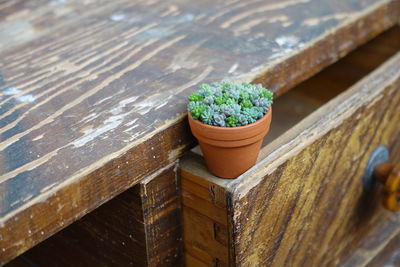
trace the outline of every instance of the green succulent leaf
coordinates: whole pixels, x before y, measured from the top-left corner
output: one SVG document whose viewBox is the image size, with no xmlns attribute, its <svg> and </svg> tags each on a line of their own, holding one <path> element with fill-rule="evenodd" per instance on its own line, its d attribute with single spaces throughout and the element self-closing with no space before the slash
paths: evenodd
<svg viewBox="0 0 400 267">
<path fill-rule="evenodd" d="M 221 105 L 225 103 L 225 99 L 221 96 L 217 97 L 216 97 L 214 101 L 217 105 Z"/>
<path fill-rule="evenodd" d="M 188 100 L 191 101 L 201 101 L 205 98 L 204 97 L 197 93 L 194 93 L 188 97 Z"/>
<path fill-rule="evenodd" d="M 226 125 L 229 127 L 235 127 L 238 121 L 238 120 L 235 116 L 231 116 L 227 118 L 226 119 Z"/>
<path fill-rule="evenodd" d="M 251 108 L 253 106 L 252 102 L 248 99 L 246 99 L 241 102 L 241 106 L 244 108 Z"/>
</svg>

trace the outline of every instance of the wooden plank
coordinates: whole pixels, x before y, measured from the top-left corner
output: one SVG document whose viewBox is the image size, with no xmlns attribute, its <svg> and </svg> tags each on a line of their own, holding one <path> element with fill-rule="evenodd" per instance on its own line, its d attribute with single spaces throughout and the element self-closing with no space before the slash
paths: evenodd
<svg viewBox="0 0 400 267">
<path fill-rule="evenodd" d="M 357 84 L 320 108 L 280 137 L 264 148 L 264 157 L 255 167 L 235 180 L 224 180 L 213 177 L 209 174 L 196 176 L 200 184 L 215 184 L 221 187 L 227 199 L 228 232 L 230 265 L 245 266 L 332 266 L 336 265 L 353 266 L 365 266 L 400 230 L 400 218 L 398 214 L 387 212 L 381 205 L 379 188 L 368 194 L 363 191 L 361 180 L 366 164 L 371 153 L 380 144 L 388 146 L 393 163 L 400 161 L 400 114 L 398 110 L 400 102 L 400 56 L 398 52 L 393 58 Z M 195 173 L 207 173 L 198 155 L 190 157 L 182 162 L 184 172 Z M 372 256 L 366 257 L 366 251 L 370 252 Z"/>
<path fill-rule="evenodd" d="M 88 1 L 66 0 L 41 0 L 37 1 L 11 0 L 0 4 L 0 52 L 11 50 L 20 45 L 35 41 L 48 34 L 53 34 L 60 29 L 83 19 L 89 14 L 88 9 L 92 15 L 107 9 L 111 11 L 117 12 L 118 6 L 115 1 L 111 2 L 102 0 L 94 2 Z M 84 37 L 82 29 L 78 29 L 74 34 Z"/>
<path fill-rule="evenodd" d="M 400 235 L 399 235 L 395 237 L 394 237 L 387 245 L 371 262 L 366 265 L 368 267 L 389 266 L 399 266 L 400 264 L 400 252 L 399 248 L 400 240 Z"/>
<path fill-rule="evenodd" d="M 365 236 L 361 239 L 356 240 L 358 249 L 349 251 L 348 255 L 344 256 L 340 261 L 340 266 L 398 266 L 394 263 L 399 260 L 398 255 L 398 246 L 400 229 L 398 224 L 395 224 L 389 221 L 382 220 L 374 222 L 374 226 L 370 228 L 368 232 L 364 232 Z"/>
<path fill-rule="evenodd" d="M 182 259 L 182 241 L 181 214 L 179 184 L 176 171 L 176 164 L 172 164 L 163 170 L 147 178 L 143 181 L 95 210 L 70 226 L 26 252 L 15 260 L 10 262 L 11 267 L 22 261 L 29 262 L 38 266 L 58 266 L 62 262 L 64 266 L 108 266 L 112 265 L 131 266 L 180 266 Z"/>
<path fill-rule="evenodd" d="M 356 246 L 355 240 L 361 238 L 363 229 L 367 230 L 374 220 L 390 221 L 399 227 L 399 217 L 383 211 L 377 199 L 374 206 L 365 206 L 362 187 L 359 180 L 363 174 L 366 162 L 373 149 L 380 144 L 387 145 L 391 151 L 398 143 L 400 134 L 399 123 L 400 119 L 398 109 L 400 98 L 399 82 L 400 76 L 400 54 L 398 53 L 390 61 L 355 86 L 324 106 L 293 129 L 297 136 L 286 141 L 285 136 L 275 141 L 281 144 L 281 148 L 269 155 L 251 172 L 245 177 L 237 179 L 228 186 L 233 194 L 233 212 L 236 260 L 240 264 L 248 264 L 258 260 L 278 265 L 302 263 L 308 265 L 324 265 L 334 258 L 339 259 L 342 254 Z M 363 214 L 367 208 L 375 212 L 371 214 Z M 271 217 L 276 218 L 273 222 L 267 219 Z M 391 158 L 395 163 L 399 158 Z M 275 245 L 261 245 L 270 243 Z"/>
<path fill-rule="evenodd" d="M 184 171 L 192 168 L 186 168 L 181 170 L 182 184 L 183 224 L 184 247 L 186 258 L 186 265 L 191 267 L 192 261 L 194 266 L 198 265 L 215 266 L 227 266 L 229 262 L 228 236 L 226 194 L 223 188 L 211 183 L 201 183 L 204 181 L 193 172 Z M 187 165 L 193 163 L 193 161 L 189 163 L 184 161 L 183 166 L 187 167 Z M 201 181 L 197 184 L 195 181 Z"/>
<path fill-rule="evenodd" d="M 176 139 L 175 136 L 184 136 L 189 130 L 176 125 L 175 127 L 169 128 L 164 132 L 157 135 L 137 147 L 131 152 L 126 154 L 83 179 L 77 181 L 71 184 L 63 186 L 63 189 L 51 194 L 45 200 L 37 199 L 35 204 L 29 208 L 23 210 L 12 217 L 8 224 L 0 228 L 0 234 L 2 238 L 0 241 L 0 247 L 5 249 L 1 255 L 2 258 L 8 259 L 19 254 L 78 219 L 89 211 L 110 200 L 113 196 L 118 194 L 145 178 L 146 172 L 150 172 L 159 166 L 167 165 L 181 155 L 185 147 L 181 142 L 190 143 L 187 139 Z M 133 162 L 140 162 L 139 166 L 135 166 Z M 153 146 L 156 150 L 146 149 Z M 91 181 L 96 181 L 95 185 Z M 156 154 L 154 151 L 160 151 Z"/>
<path fill-rule="evenodd" d="M 249 177 L 261 177 L 250 184 L 248 179 L 239 179 L 234 187 L 232 222 L 235 226 L 233 234 L 235 247 L 235 261 L 240 265 L 253 264 L 257 262 L 278 266 L 289 264 L 322 265 L 336 264 L 342 256 L 357 248 L 357 240 L 362 239 L 365 233 L 375 222 L 388 221 L 396 227 L 400 227 L 400 216 L 384 211 L 377 196 L 374 203 L 365 202 L 360 181 L 369 155 L 376 146 L 382 144 L 392 148 L 399 142 L 400 130 L 398 126 L 400 121 L 398 109 L 400 102 L 400 74 L 399 69 L 400 55 L 397 55 L 392 61 L 366 80 L 331 103 L 330 107 L 337 106 L 330 110 L 326 107 L 313 116 L 322 116 L 286 147 L 274 155 L 274 163 L 269 156 Z M 303 136 L 314 136 L 304 142 Z M 328 121 L 333 115 L 337 119 Z M 396 162 L 399 158 L 391 158 Z"/>
<path fill-rule="evenodd" d="M 266 85 L 279 94 L 341 57 L 357 46 L 396 23 L 399 15 L 398 1 L 372 0 L 309 1 L 305 0 L 264 2 L 251 0 L 245 2 L 205 1 L 199 3 L 191 1 L 127 1 L 121 0 L 106 7 L 86 8 L 80 6 L 73 10 L 85 9 L 85 13 L 74 19 L 74 12 L 67 12 L 67 23 L 55 28 L 48 25 L 62 20 L 62 14 L 42 25 L 45 29 L 39 37 L 16 42 L 0 53 L 0 74 L 2 82 L 0 89 L 0 192 L 5 192 L 0 198 L 0 247 L 6 250 L 1 254 L 0 261 L 5 262 L 58 231 L 152 173 L 172 162 L 187 148 L 192 140 L 184 122 L 186 97 L 198 83 L 225 79 L 250 81 L 263 76 L 271 78 Z M 21 37 L 29 34 L 27 28 L 21 32 Z M 19 21 L 24 16 L 18 16 L 10 21 Z M 55 13 L 59 9 L 45 8 Z M 40 6 L 33 14 L 42 12 Z M 313 10 L 313 12 L 297 12 L 300 10 Z M 33 24 L 35 31 L 41 24 Z M 9 34 L 7 30 L 0 40 Z"/>
</svg>

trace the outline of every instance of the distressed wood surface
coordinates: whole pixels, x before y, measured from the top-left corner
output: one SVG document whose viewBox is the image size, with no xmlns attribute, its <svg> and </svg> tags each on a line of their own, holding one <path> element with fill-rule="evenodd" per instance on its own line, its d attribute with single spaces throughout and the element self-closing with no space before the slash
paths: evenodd
<svg viewBox="0 0 400 267">
<path fill-rule="evenodd" d="M 370 262 L 365 266 L 370 267 L 391 266 L 400 266 L 400 250 L 399 246 L 400 242 L 400 235 L 394 237 L 378 255 Z"/>
<path fill-rule="evenodd" d="M 31 2 L 15 0 L 0 2 L 0 190 L 0 247 L 2 251 L 0 261 L 6 261 L 59 230 L 131 186 L 156 170 L 174 161 L 192 141 L 184 121 L 186 96 L 201 82 L 218 81 L 222 79 L 261 82 L 279 94 L 328 65 L 398 21 L 400 9 L 398 0 L 343 0 L 332 2 L 327 0 L 213 1 L 118 1 L 108 2 L 46 0 Z"/>
<path fill-rule="evenodd" d="M 100 207 L 68 227 L 34 247 L 12 261 L 5 266 L 20 266 L 23 262 L 38 266 L 157 266 L 181 266 L 183 257 L 182 252 L 182 240 L 180 194 L 177 173 L 177 164 L 173 163 L 161 171 L 147 178 L 133 187 Z"/>
<path fill-rule="evenodd" d="M 378 145 L 385 145 L 389 148 L 391 161 L 400 162 L 400 52 L 386 63 L 364 79 L 323 106 L 263 149 L 261 160 L 255 167 L 235 180 L 218 179 L 210 175 L 205 168 L 203 160 L 197 155 L 188 156 L 182 163 L 183 209 L 195 209 L 199 223 L 204 225 L 227 221 L 225 240 L 230 241 L 221 250 L 215 251 L 217 241 L 215 232 L 205 232 L 206 227 L 199 227 L 191 236 L 200 235 L 208 246 L 185 237 L 185 252 L 205 265 L 216 261 L 225 262 L 228 256 L 230 266 L 363 266 L 370 263 L 396 260 L 393 244 L 400 232 L 400 214 L 386 211 L 381 204 L 381 187 L 368 194 L 363 190 L 361 181 L 369 156 Z M 201 199 L 209 204 L 194 208 L 189 200 Z M 215 199 L 219 199 L 225 204 L 217 205 Z M 191 222 L 184 217 L 184 227 Z M 361 70 L 352 64 L 353 72 Z M 369 56 L 374 57 L 374 52 L 367 50 Z M 340 80 L 331 80 L 335 84 L 340 84 Z"/>
<path fill-rule="evenodd" d="M 197 156 L 191 157 L 185 156 L 181 163 L 181 172 L 183 223 L 184 253 L 186 266 L 228 266 L 230 262 L 229 256 L 229 247 L 231 243 L 230 232 L 228 226 L 228 212 L 227 201 L 229 198 L 228 193 L 224 187 L 203 178 L 211 176 L 205 168 L 204 161 Z"/>
</svg>

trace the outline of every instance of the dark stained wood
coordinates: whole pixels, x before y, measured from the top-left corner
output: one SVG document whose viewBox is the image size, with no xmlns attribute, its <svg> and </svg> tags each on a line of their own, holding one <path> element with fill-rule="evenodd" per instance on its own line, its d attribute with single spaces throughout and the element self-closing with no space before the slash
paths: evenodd
<svg viewBox="0 0 400 267">
<path fill-rule="evenodd" d="M 174 266 L 180 266 L 182 258 L 182 233 L 179 184 L 177 173 L 177 165 L 174 163 L 158 173 L 147 178 L 135 186 L 100 207 L 73 224 L 23 254 L 6 266 L 18 266 L 21 262 L 29 262 L 41 266 Z"/>
<path fill-rule="evenodd" d="M 370 262 L 365 266 L 369 267 L 392 266 L 400 266 L 400 250 L 399 246 L 400 242 L 400 235 L 394 237 L 378 255 Z"/>
<path fill-rule="evenodd" d="M 0 244 L 2 248 L 5 248 L 1 256 L 7 258 L 19 254 L 47 237 L 52 235 L 59 229 L 63 228 L 95 208 L 106 202 L 119 193 L 137 183 L 145 178 L 146 172 L 150 172 L 159 166 L 167 165 L 171 163 L 175 158 L 180 156 L 185 147 L 182 143 L 190 144 L 189 139 L 177 139 L 176 136 L 184 136 L 190 129 L 175 125 L 140 145 L 133 151 L 124 155 L 117 160 L 109 163 L 99 170 L 92 173 L 87 177 L 69 185 L 65 185 L 63 189 L 52 195 L 48 199 L 43 201 L 39 201 L 34 205 L 11 218 L 13 222 L 0 229 L 0 234 L 2 238 Z M 119 179 L 117 183 L 110 182 L 122 177 L 125 179 Z M 140 165 L 135 166 L 132 162 L 139 162 Z M 91 183 L 96 180 L 95 184 Z M 69 201 L 65 202 L 67 198 Z"/>
<path fill-rule="evenodd" d="M 223 251 L 215 252 L 215 234 L 201 235 L 204 240 L 209 239 L 210 248 L 205 245 L 196 250 L 187 249 L 193 241 L 185 239 L 185 250 L 194 258 L 206 264 L 209 254 L 214 258 L 226 258 L 227 251 L 230 266 L 363 266 L 372 260 L 400 231 L 400 214 L 386 211 L 381 204 L 381 187 L 376 187 L 374 192 L 366 193 L 363 189 L 361 181 L 370 153 L 380 144 L 388 146 L 392 162 L 400 161 L 400 52 L 387 62 L 362 80 L 321 107 L 264 148 L 259 163 L 247 172 L 235 180 L 226 180 L 215 178 L 208 173 L 200 156 L 190 155 L 182 161 L 182 192 L 189 191 L 189 199 L 202 198 L 211 187 L 217 187 L 226 208 L 220 210 L 214 205 L 208 205 L 208 209 L 196 209 L 199 214 L 208 218 L 202 223 L 206 225 L 208 220 L 228 221 L 226 240 L 230 241 Z M 185 180 L 195 185 L 185 186 Z M 184 211 L 187 205 L 184 199 Z M 201 234 L 194 232 L 192 236 Z"/>
<path fill-rule="evenodd" d="M 397 22 L 399 17 L 398 1 L 368 0 L 313 1 L 309 0 L 231 1 L 115 1 L 95 2 L 87 1 L 39 1 L 29 16 L 30 4 L 16 0 L 0 4 L 0 14 L 6 14 L 6 19 L 0 21 L 0 71 L 3 83 L 0 87 L 0 247 L 6 249 L 0 255 L 0 262 L 5 262 L 58 231 L 161 168 L 175 161 L 192 142 L 184 117 L 186 97 L 201 82 L 228 80 L 260 81 L 279 94 L 318 71 Z M 20 26 L 11 28 L 8 23 Z"/>
</svg>

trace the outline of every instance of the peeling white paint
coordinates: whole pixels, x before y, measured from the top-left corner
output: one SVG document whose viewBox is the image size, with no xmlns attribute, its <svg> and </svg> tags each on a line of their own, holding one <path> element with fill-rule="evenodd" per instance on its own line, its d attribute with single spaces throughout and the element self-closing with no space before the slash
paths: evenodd
<svg viewBox="0 0 400 267">
<path fill-rule="evenodd" d="M 124 132 L 128 132 L 140 126 L 138 125 L 140 124 L 135 124 L 137 125 L 133 125 L 133 126 L 128 128 L 125 130 L 124 131 Z"/>
<path fill-rule="evenodd" d="M 231 66 L 228 72 L 228 73 L 232 73 L 236 71 L 239 65 L 240 64 L 236 63 L 235 64 Z"/>
<path fill-rule="evenodd" d="M 17 200 L 13 202 L 10 204 L 11 207 L 14 206 L 20 202 L 20 200 Z"/>
<path fill-rule="evenodd" d="M 110 112 L 114 115 L 116 115 L 122 112 L 122 109 L 127 105 L 131 103 L 136 101 L 139 97 L 140 96 L 135 96 L 123 100 L 118 103 L 118 105 L 111 109 Z"/>
<path fill-rule="evenodd" d="M 139 118 L 136 118 L 131 121 L 125 124 L 125 126 L 130 126 L 134 124 L 135 124 L 138 119 Z"/>
<path fill-rule="evenodd" d="M 108 100 L 109 99 L 113 98 L 113 96 L 110 96 L 106 97 L 103 99 L 94 104 L 94 105 L 98 105 Z"/>
<path fill-rule="evenodd" d="M 126 19 L 126 15 L 122 13 L 118 13 L 114 14 L 110 16 L 110 20 L 118 22 L 118 21 L 122 21 Z"/>
<path fill-rule="evenodd" d="M 92 113 L 88 115 L 81 119 L 79 122 L 84 122 L 95 119 L 96 118 L 101 114 L 99 113 L 100 114 Z"/>
<path fill-rule="evenodd" d="M 31 94 L 26 94 L 28 95 L 23 95 L 16 98 L 18 100 L 16 101 L 23 102 L 27 102 L 31 103 L 35 101 L 36 100 L 35 96 Z"/>
<path fill-rule="evenodd" d="M 84 136 L 78 139 L 71 143 L 76 147 L 81 147 L 85 145 L 87 143 L 93 140 L 97 137 L 105 133 L 114 129 L 119 126 L 122 122 L 124 115 L 115 115 L 117 116 L 112 116 L 106 119 L 104 122 L 103 126 L 93 129 L 89 129 L 84 131 Z"/>
<path fill-rule="evenodd" d="M 135 109 L 135 111 L 141 115 L 143 115 L 147 113 L 152 109 L 162 104 L 162 102 L 164 102 L 166 101 L 166 97 L 163 96 L 163 94 L 156 94 L 149 97 L 145 100 L 138 103 L 134 105 Z"/>
<path fill-rule="evenodd" d="M 15 87 L 11 87 L 7 88 L 2 92 L 4 96 L 5 95 L 8 96 L 17 94 L 21 92 L 21 90 Z"/>
<path fill-rule="evenodd" d="M 300 41 L 298 37 L 294 36 L 281 36 L 277 38 L 276 37 L 275 41 L 279 46 L 283 47 L 292 48 L 296 47 L 299 43 Z"/>
<path fill-rule="evenodd" d="M 169 97 L 168 99 L 156 107 L 155 110 L 157 110 L 168 104 Z"/>
</svg>

